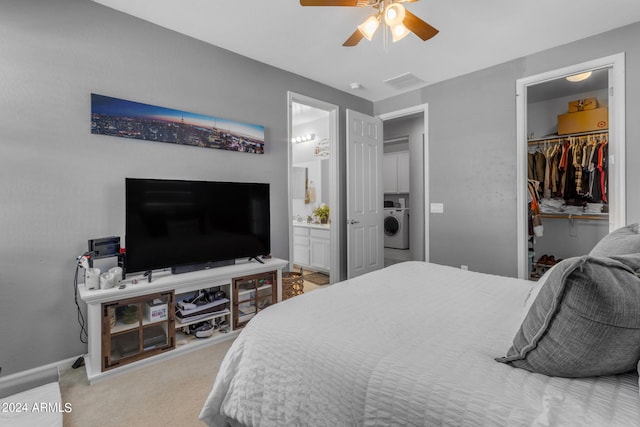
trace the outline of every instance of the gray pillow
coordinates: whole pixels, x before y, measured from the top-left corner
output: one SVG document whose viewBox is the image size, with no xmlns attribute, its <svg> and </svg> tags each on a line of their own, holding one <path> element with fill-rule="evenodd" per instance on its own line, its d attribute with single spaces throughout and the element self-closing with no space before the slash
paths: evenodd
<svg viewBox="0 0 640 427">
<path fill-rule="evenodd" d="M 590 256 L 609 257 L 616 255 L 623 255 L 636 253 L 640 253 L 640 228 L 638 223 L 634 223 L 617 229 L 606 235 L 603 239 L 599 241 L 589 254 Z"/>
<path fill-rule="evenodd" d="M 571 377 L 585 377 L 624 373 L 635 369 L 640 357 L 640 277 L 635 273 L 640 271 L 640 253 L 609 258 L 585 256 L 567 259 L 557 264 L 542 287 L 514 338 L 513 343 L 506 356 L 496 360 L 510 365 L 550 376 Z"/>
</svg>

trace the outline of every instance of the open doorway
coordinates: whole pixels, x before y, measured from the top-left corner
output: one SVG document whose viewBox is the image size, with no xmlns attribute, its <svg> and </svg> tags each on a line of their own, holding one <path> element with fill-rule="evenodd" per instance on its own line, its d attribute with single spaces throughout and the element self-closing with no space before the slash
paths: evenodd
<svg viewBox="0 0 640 427">
<path fill-rule="evenodd" d="M 337 118 L 338 107 L 318 100 L 294 93 L 288 93 L 289 132 L 288 155 L 289 180 L 290 270 L 303 272 L 305 291 L 340 280 L 339 209 L 338 156 L 337 143 L 338 139 Z"/>
<path fill-rule="evenodd" d="M 604 235 L 625 223 L 625 207 L 624 64 L 624 53 L 518 80 L 516 84 L 517 100 L 517 147 L 518 277 L 532 279 L 539 277 L 560 259 L 587 254 Z M 554 163 L 564 158 L 564 153 L 572 158 L 571 162 L 559 166 Z M 576 82 L 567 78 L 585 74 L 586 79 Z M 601 153 L 600 166 L 592 166 L 599 164 L 597 152 Z"/>
<path fill-rule="evenodd" d="M 385 266 L 399 262 L 412 260 L 421 261 L 429 261 L 429 237 L 428 215 L 426 209 L 428 198 L 428 108 L 427 103 L 418 106 L 381 115 L 384 127 L 384 144 L 383 179 L 385 216 L 384 223 L 384 248 Z"/>
</svg>

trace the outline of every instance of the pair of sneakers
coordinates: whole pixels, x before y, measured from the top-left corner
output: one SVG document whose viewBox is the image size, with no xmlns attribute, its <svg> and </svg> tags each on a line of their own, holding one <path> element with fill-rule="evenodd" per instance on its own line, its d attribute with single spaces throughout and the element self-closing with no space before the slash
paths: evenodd
<svg viewBox="0 0 640 427">
<path fill-rule="evenodd" d="M 538 259 L 537 264 L 546 265 L 554 265 L 558 262 L 561 261 L 555 259 L 554 255 L 546 255 L 546 254 L 541 256 L 539 260 Z"/>
</svg>

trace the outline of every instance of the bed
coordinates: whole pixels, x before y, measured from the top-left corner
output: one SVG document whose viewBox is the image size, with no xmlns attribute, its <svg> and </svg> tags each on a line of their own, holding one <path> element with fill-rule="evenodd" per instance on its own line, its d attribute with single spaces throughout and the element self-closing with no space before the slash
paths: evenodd
<svg viewBox="0 0 640 427">
<path fill-rule="evenodd" d="M 0 381 L 0 426 L 9 427 L 63 427 L 63 410 L 71 411 L 70 404 L 62 404 L 59 383 L 59 370 L 55 367 L 34 371 L 27 374 L 10 376 Z"/>
<path fill-rule="evenodd" d="M 201 420 L 212 426 L 380 426 L 395 425 L 504 426 L 640 426 L 640 399 L 637 371 L 624 368 L 624 373 L 573 378 L 545 375 L 515 366 L 507 358 L 517 358 L 516 339 L 531 311 L 531 299 L 538 301 L 550 285 L 470 271 L 435 264 L 411 261 L 402 263 L 296 297 L 264 310 L 249 323 L 235 341 L 225 358 L 200 415 Z M 582 257 L 574 272 L 584 272 L 598 257 Z M 555 274 L 566 277 L 568 273 L 554 266 Z M 633 349 L 631 357 L 640 359 L 640 350 Z M 640 270 L 640 254 L 635 261 Z"/>
</svg>

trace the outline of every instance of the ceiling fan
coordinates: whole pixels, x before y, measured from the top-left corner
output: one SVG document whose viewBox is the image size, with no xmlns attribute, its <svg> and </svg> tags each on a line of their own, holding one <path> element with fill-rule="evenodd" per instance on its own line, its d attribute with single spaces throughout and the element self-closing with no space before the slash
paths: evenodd
<svg viewBox="0 0 640 427">
<path fill-rule="evenodd" d="M 377 11 L 364 22 L 358 26 L 356 30 L 343 44 L 343 46 L 355 46 L 364 38 L 370 41 L 381 22 L 385 23 L 391 32 L 393 42 L 400 40 L 412 32 L 425 41 L 435 36 L 439 31 L 415 15 L 405 9 L 402 3 L 407 2 L 413 2 L 419 0 L 300 0 L 301 6 L 336 6 L 359 7 L 373 7 Z"/>
</svg>

